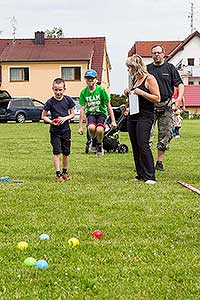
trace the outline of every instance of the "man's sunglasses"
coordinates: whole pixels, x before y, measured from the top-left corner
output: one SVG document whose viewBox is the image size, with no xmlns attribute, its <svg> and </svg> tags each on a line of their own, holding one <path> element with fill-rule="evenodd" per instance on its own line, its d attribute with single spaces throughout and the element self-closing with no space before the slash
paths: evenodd
<svg viewBox="0 0 200 300">
<path fill-rule="evenodd" d="M 164 53 L 161 51 L 155 51 L 157 52 L 152 52 L 153 55 L 160 54 Z"/>
</svg>

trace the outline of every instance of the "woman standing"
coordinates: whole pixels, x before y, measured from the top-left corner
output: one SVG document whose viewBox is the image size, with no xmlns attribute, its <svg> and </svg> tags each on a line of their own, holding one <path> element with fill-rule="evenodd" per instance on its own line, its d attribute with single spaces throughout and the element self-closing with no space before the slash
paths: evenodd
<svg viewBox="0 0 200 300">
<path fill-rule="evenodd" d="M 134 180 L 142 180 L 148 184 L 155 184 L 155 173 L 153 157 L 151 149 L 149 145 L 149 138 L 154 118 L 154 103 L 160 102 L 160 97 L 159 88 L 156 80 L 153 75 L 149 74 L 146 69 L 146 67 L 142 59 L 139 55 L 135 54 L 128 58 L 126 62 L 130 76 L 131 80 L 131 88 L 124 91 L 125 95 L 128 96 L 133 92 L 134 94 L 138 95 L 139 107 L 139 112 L 134 114 L 129 111 L 128 120 L 128 131 L 133 151 L 134 160 L 137 174 Z"/>
</svg>

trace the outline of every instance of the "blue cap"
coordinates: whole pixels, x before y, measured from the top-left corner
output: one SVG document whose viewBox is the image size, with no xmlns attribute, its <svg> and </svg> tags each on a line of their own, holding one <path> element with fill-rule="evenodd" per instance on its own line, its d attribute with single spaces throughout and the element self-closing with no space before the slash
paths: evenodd
<svg viewBox="0 0 200 300">
<path fill-rule="evenodd" d="M 90 69 L 86 71 L 84 75 L 84 77 L 88 77 L 97 78 L 97 73 L 94 69 Z"/>
</svg>

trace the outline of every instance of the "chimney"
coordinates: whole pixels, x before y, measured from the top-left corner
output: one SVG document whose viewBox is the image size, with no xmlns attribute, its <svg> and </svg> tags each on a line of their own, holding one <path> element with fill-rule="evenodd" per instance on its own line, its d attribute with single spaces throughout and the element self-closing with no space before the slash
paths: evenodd
<svg viewBox="0 0 200 300">
<path fill-rule="evenodd" d="M 34 43 L 37 44 L 44 44 L 45 42 L 45 33 L 42 31 L 38 31 L 36 32 L 35 33 L 35 38 Z"/>
</svg>

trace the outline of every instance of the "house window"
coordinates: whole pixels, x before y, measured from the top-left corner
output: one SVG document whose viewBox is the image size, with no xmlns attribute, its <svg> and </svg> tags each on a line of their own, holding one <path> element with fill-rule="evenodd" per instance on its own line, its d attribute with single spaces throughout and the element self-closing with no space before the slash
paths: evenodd
<svg viewBox="0 0 200 300">
<path fill-rule="evenodd" d="M 189 85 L 194 85 L 194 82 L 193 81 L 189 81 L 188 84 Z"/>
<path fill-rule="evenodd" d="M 81 79 L 81 67 L 62 67 L 61 70 L 61 75 L 64 80 L 75 81 L 80 81 Z"/>
<path fill-rule="evenodd" d="M 194 66 L 194 58 L 188 58 L 188 66 Z"/>
<path fill-rule="evenodd" d="M 10 70 L 10 81 L 29 81 L 29 68 L 27 67 L 11 67 Z"/>
</svg>

